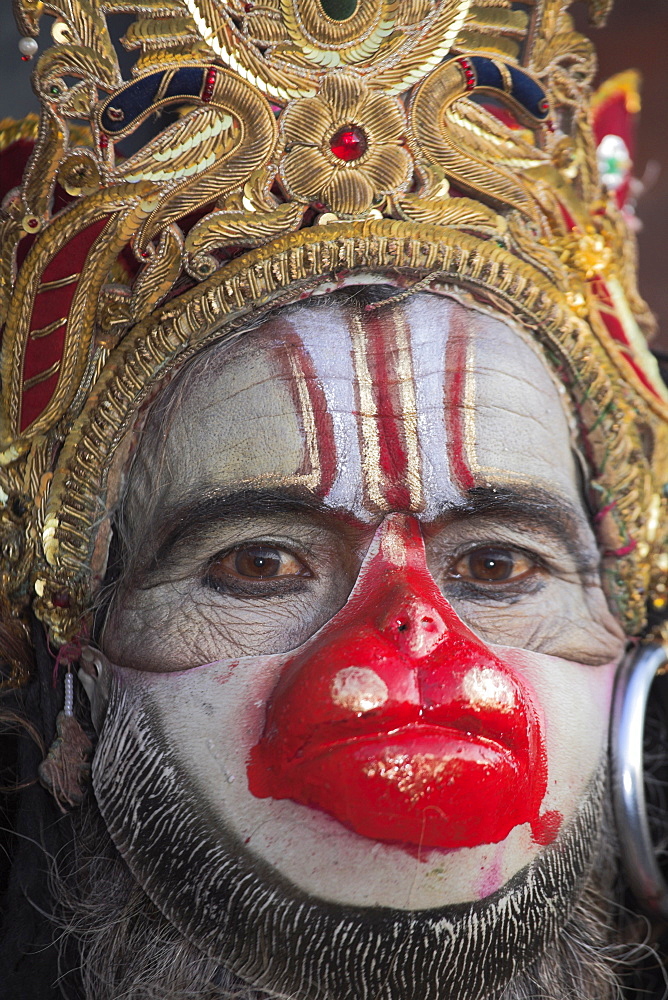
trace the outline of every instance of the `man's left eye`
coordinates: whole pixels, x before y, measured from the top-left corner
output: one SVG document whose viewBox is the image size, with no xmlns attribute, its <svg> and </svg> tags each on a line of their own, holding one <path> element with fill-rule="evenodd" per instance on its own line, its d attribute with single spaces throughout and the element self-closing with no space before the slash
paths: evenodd
<svg viewBox="0 0 668 1000">
<path fill-rule="evenodd" d="M 535 562 L 528 556 L 516 550 L 496 547 L 482 547 L 469 552 L 458 560 L 453 569 L 454 575 L 460 579 L 473 582 L 487 584 L 500 584 L 521 579 L 527 576 L 537 568 Z"/>
<path fill-rule="evenodd" d="M 207 582 L 215 587 L 217 583 L 222 584 L 230 579 L 254 581 L 272 580 L 288 577 L 308 577 L 312 575 L 307 568 L 295 555 L 281 548 L 267 545 L 257 544 L 241 546 L 224 553 L 212 562 L 207 571 Z"/>
</svg>

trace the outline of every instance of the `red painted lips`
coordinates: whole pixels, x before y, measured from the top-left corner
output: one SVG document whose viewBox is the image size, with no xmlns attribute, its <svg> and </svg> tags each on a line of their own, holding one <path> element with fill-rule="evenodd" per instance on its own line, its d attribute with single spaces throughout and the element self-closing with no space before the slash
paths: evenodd
<svg viewBox="0 0 668 1000">
<path fill-rule="evenodd" d="M 524 681 L 486 647 L 459 619 L 428 573 L 420 529 L 414 518 L 389 516 L 379 530 L 374 554 L 367 558 L 352 596 L 339 614 L 288 661 L 270 701 L 263 737 L 253 750 L 248 770 L 249 788 L 255 796 L 290 800 L 323 810 L 359 834 L 383 842 L 447 849 L 502 841 L 517 824 L 539 825 L 539 808 L 546 790 L 547 770 L 541 730 L 533 699 Z"/>
</svg>

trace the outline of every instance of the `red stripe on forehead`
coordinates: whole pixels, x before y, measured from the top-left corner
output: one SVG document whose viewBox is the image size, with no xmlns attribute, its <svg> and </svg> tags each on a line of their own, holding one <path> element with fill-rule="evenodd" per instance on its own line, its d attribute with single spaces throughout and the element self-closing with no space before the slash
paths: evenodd
<svg viewBox="0 0 668 1000">
<path fill-rule="evenodd" d="M 350 324 L 356 383 L 355 387 L 359 410 L 359 429 L 366 498 L 372 509 L 409 511 L 423 509 L 420 472 L 417 457 L 417 417 L 414 380 L 409 333 L 402 309 L 389 308 L 352 315 Z"/>
<path fill-rule="evenodd" d="M 301 423 L 305 444 L 303 464 L 298 474 L 320 498 L 325 497 L 333 486 L 337 469 L 337 457 L 333 421 L 313 362 L 301 338 L 289 321 L 278 319 L 272 323 L 278 342 L 274 354 L 279 371 L 285 379 Z"/>
<path fill-rule="evenodd" d="M 407 486 L 408 460 L 401 402 L 398 392 L 398 377 L 397 365 L 400 351 L 398 336 L 400 332 L 398 310 L 386 310 L 385 316 L 378 310 L 370 314 L 365 323 L 367 335 L 369 369 L 375 391 L 374 396 L 379 427 L 379 463 L 384 476 L 383 493 L 389 509 L 408 510 L 410 506 L 410 494 Z"/>
<path fill-rule="evenodd" d="M 474 488 L 475 482 L 469 463 L 466 451 L 465 423 L 467 402 L 466 398 L 467 364 L 468 350 L 471 337 L 468 317 L 463 309 L 454 309 L 452 313 L 449 333 L 446 346 L 444 400 L 446 424 L 449 444 L 451 471 L 460 489 L 466 491 Z"/>
</svg>

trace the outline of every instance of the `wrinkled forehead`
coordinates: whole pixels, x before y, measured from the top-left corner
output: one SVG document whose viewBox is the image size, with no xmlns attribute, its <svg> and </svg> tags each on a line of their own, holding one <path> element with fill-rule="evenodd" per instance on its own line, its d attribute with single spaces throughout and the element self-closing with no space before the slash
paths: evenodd
<svg viewBox="0 0 668 1000">
<path fill-rule="evenodd" d="M 577 482 L 564 403 L 543 359 L 521 332 L 499 319 L 447 297 L 426 294 L 371 310 L 335 302 L 297 306 L 245 335 L 232 347 L 221 347 L 183 388 L 167 444 L 168 469 L 175 491 L 180 484 L 213 483 L 222 489 L 293 487 L 308 489 L 334 506 L 344 508 L 363 518 L 391 510 L 414 510 L 430 518 L 477 486 L 518 485 L 556 490 L 571 499 L 577 499 Z"/>
</svg>

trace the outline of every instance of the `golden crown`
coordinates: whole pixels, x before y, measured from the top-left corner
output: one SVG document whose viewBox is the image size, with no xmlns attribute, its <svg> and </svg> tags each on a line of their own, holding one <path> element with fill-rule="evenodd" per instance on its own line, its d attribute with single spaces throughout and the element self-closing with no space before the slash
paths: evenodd
<svg viewBox="0 0 668 1000">
<path fill-rule="evenodd" d="M 81 630 L 103 572 L 118 479 L 109 470 L 140 408 L 166 373 L 255 313 L 295 299 L 343 272 L 368 271 L 400 281 L 457 284 L 523 322 L 534 333 L 574 401 L 591 474 L 591 490 L 607 588 L 632 635 L 665 606 L 668 444 L 668 398 L 644 341 L 652 320 L 636 289 L 633 243 L 613 185 L 601 185 L 591 118 L 595 55 L 591 42 L 575 30 L 565 0 L 228 0 L 14 0 L 24 54 L 31 55 L 42 15 L 51 15 L 54 45 L 38 58 L 33 76 L 42 114 L 0 130 L 0 149 L 26 168 L 4 200 L 1 222 L 0 318 L 3 322 L 0 493 L 1 584 L 6 606 L 18 616 L 32 606 L 59 645 Z M 109 30 L 110 15 L 127 15 L 123 46 L 137 57 L 126 81 Z M 603 21 L 610 3 L 590 0 L 592 20 Z"/>
</svg>

